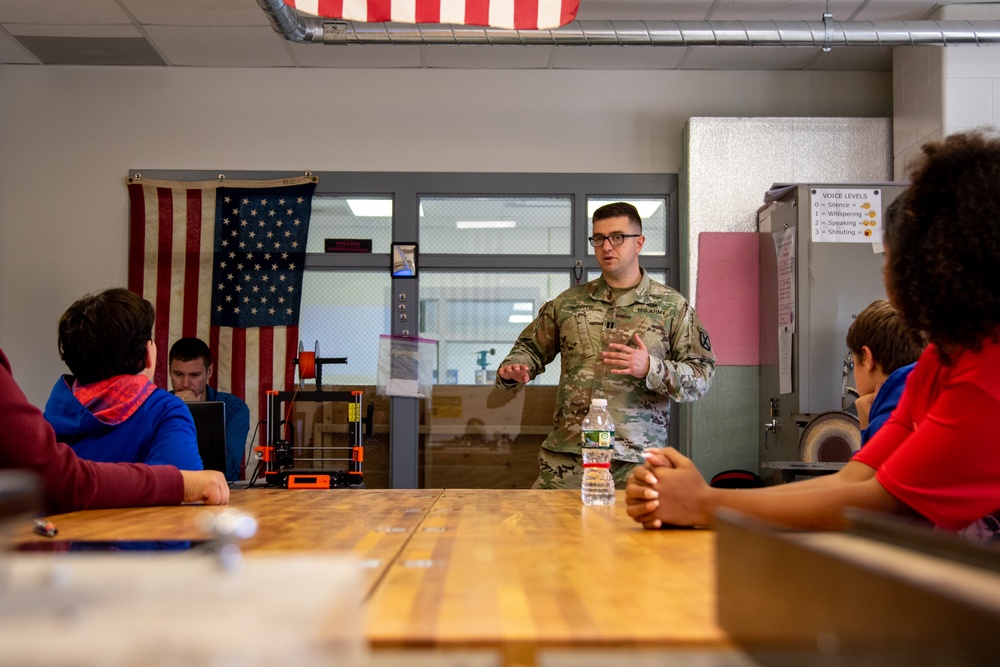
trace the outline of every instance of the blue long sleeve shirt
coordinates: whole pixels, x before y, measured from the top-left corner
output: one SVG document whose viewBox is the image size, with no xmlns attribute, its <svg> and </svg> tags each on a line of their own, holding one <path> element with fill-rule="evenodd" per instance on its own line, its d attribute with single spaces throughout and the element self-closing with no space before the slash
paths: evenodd
<svg viewBox="0 0 1000 667">
<path fill-rule="evenodd" d="M 45 407 L 44 416 L 54 428 L 58 440 L 71 446 L 79 457 L 100 462 L 122 462 L 172 465 L 182 470 L 203 470 L 203 464 L 199 451 L 193 418 L 184 401 L 157 387 L 133 414 L 120 423 L 110 424 L 100 421 L 72 394 L 72 376 L 63 376 L 57 380 Z"/>
<path fill-rule="evenodd" d="M 889 418 L 899 402 L 905 387 L 906 380 L 916 364 L 914 363 L 900 368 L 891 373 L 879 389 L 870 410 L 868 427 L 861 431 L 861 443 L 862 447 L 867 443 Z"/>
</svg>

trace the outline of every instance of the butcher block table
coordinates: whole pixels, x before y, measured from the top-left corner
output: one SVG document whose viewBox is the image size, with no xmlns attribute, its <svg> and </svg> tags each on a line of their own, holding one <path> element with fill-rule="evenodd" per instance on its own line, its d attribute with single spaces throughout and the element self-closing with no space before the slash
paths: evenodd
<svg viewBox="0 0 1000 667">
<path fill-rule="evenodd" d="M 616 652 L 694 650 L 734 656 L 739 654 L 716 623 L 715 532 L 707 530 L 644 531 L 626 515 L 622 491 L 613 507 L 584 507 L 578 491 L 506 490 L 292 490 L 268 488 L 234 488 L 228 507 L 252 513 L 260 525 L 256 535 L 242 543 L 246 552 L 349 552 L 365 565 L 365 636 L 374 656 L 431 650 L 447 652 L 482 651 L 500 656 L 494 664 L 535 665 L 543 652 L 609 650 Z M 48 517 L 59 528 L 58 540 L 205 540 L 200 519 L 228 508 L 189 506 L 84 511 Z M 46 540 L 25 529 L 15 537 L 20 543 Z"/>
</svg>

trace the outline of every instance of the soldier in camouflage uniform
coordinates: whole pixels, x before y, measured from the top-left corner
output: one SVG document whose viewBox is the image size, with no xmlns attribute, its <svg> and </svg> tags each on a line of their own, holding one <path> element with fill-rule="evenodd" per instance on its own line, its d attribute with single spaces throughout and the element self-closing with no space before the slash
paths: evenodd
<svg viewBox="0 0 1000 667">
<path fill-rule="evenodd" d="M 605 398 L 617 431 L 611 471 L 617 488 L 623 488 L 632 467 L 643 462 L 643 449 L 667 446 L 670 400 L 685 402 L 697 400 L 709 389 L 716 362 L 709 338 L 694 310 L 678 291 L 651 280 L 639 265 L 638 256 L 644 242 L 639 214 L 632 205 L 621 202 L 598 207 L 593 216 L 593 247 L 603 275 L 595 281 L 569 289 L 542 306 L 536 319 L 523 330 L 510 353 L 499 365 L 496 385 L 508 390 L 525 383 L 543 371 L 545 366 L 561 354 L 561 374 L 554 414 L 554 431 L 544 440 L 539 457 L 540 473 L 534 488 L 579 488 L 583 477 L 580 426 L 593 398 Z"/>
</svg>

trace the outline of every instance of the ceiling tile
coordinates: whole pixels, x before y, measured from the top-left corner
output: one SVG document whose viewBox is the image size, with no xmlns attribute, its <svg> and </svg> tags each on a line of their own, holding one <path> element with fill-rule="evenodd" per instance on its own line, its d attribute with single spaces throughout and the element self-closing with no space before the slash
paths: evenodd
<svg viewBox="0 0 1000 667">
<path fill-rule="evenodd" d="M 143 24 L 158 25 L 229 26 L 254 26 L 271 25 L 265 13 L 255 0 L 120 0 L 136 20 Z"/>
<path fill-rule="evenodd" d="M 35 57 L 22 45 L 2 30 L 0 30 L 0 63 L 21 64 L 36 64 L 40 61 Z"/>
<path fill-rule="evenodd" d="M 583 0 L 578 11 L 577 20 L 652 20 L 693 21 L 704 20 L 716 0 L 671 0 L 667 3 L 663 0 L 605 0 L 601 1 Z"/>
<path fill-rule="evenodd" d="M 285 46 L 285 41 L 269 27 L 198 27 L 150 26 L 146 30 L 149 38 L 169 64 L 183 66 L 228 67 L 274 67 L 291 66 L 295 64 Z"/>
<path fill-rule="evenodd" d="M 102 37 L 106 38 L 125 37 L 141 38 L 142 34 L 136 27 L 130 24 L 78 25 L 22 24 L 10 24 L 8 27 L 11 34 L 18 37 L 25 36 L 74 37 Z"/>
<path fill-rule="evenodd" d="M 854 20 L 861 21 L 882 21 L 907 20 L 917 20 L 931 18 L 929 14 L 937 3 L 929 2 L 914 2 L 910 0 L 879 0 L 863 7 L 857 14 Z"/>
<path fill-rule="evenodd" d="M 786 21 L 822 21 L 823 14 L 828 8 L 835 21 L 847 21 L 858 8 L 866 3 L 861 0 L 830 0 L 826 2 L 819 0 L 801 0 L 793 1 L 771 0 L 718 0 L 709 16 L 709 20 L 763 20 Z"/>
<path fill-rule="evenodd" d="M 1000 20 L 1000 4 L 992 0 L 988 2 L 980 2 L 974 2 L 952 5 L 946 7 L 942 7 L 929 18 L 938 18 L 942 20 Z"/>
<path fill-rule="evenodd" d="M 0 23 L 59 24 L 90 24 L 131 23 L 131 19 L 114 0 L 1 0 L 0 5 Z"/>
<path fill-rule="evenodd" d="M 164 65 L 163 61 L 149 43 L 143 37 L 124 38 L 84 37 L 21 36 L 17 39 L 44 64 L 55 65 L 147 66 Z"/>
</svg>

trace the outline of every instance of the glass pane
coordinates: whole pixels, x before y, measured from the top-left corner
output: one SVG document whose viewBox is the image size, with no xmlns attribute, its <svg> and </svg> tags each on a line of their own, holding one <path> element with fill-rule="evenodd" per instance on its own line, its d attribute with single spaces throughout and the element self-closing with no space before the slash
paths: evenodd
<svg viewBox="0 0 1000 667">
<path fill-rule="evenodd" d="M 389 331 L 390 276 L 388 271 L 366 271 L 360 272 L 311 270 L 304 273 L 300 321 L 300 337 L 306 351 L 314 351 L 317 341 L 321 358 L 347 357 L 347 364 L 332 364 L 321 369 L 323 384 L 354 385 L 374 385 L 376 381 L 379 335 Z"/>
<path fill-rule="evenodd" d="M 366 488 L 389 488 L 389 398 L 377 394 L 373 385 L 350 385 L 330 384 L 324 368 L 323 379 L 324 392 L 318 393 L 312 385 L 295 392 L 293 401 L 283 401 L 281 405 L 283 421 L 282 436 L 290 440 L 294 468 L 301 470 L 324 471 L 349 471 L 354 441 L 350 436 L 351 400 L 329 400 L 329 392 L 345 393 L 359 390 L 363 392 L 362 416 L 366 418 L 372 408 L 372 433 L 365 432 L 362 439 L 363 451 L 362 474 Z M 258 437 L 263 438 L 263 434 L 258 431 Z"/>
<path fill-rule="evenodd" d="M 542 442 L 551 429 L 555 397 L 560 371 L 559 357 L 526 387 L 516 391 L 496 390 L 493 386 L 497 366 L 509 352 L 521 330 L 533 320 L 542 304 L 570 287 L 567 273 L 502 273 L 425 271 L 420 276 L 420 336 L 439 340 L 438 382 L 434 387 L 432 398 L 421 402 L 419 474 L 422 488 L 530 488 L 538 474 L 537 456 Z"/>
<path fill-rule="evenodd" d="M 313 200 L 307 252 L 314 253 L 325 253 L 325 239 L 357 239 L 372 240 L 372 253 L 389 253 L 391 249 L 393 202 L 392 197 L 338 196 L 315 195 Z"/>
<path fill-rule="evenodd" d="M 517 391 L 501 391 L 489 386 L 461 386 L 435 385 L 431 401 L 421 401 L 421 421 L 419 443 L 419 472 L 421 488 L 530 488 L 539 473 L 538 456 L 542 442 L 552 429 L 553 410 L 557 387 L 550 385 L 530 385 Z"/>
<path fill-rule="evenodd" d="M 455 197 L 423 196 L 419 198 L 420 206 L 419 236 L 421 253 L 464 254 L 569 254 L 572 217 L 572 199 L 568 197 Z"/>
<path fill-rule="evenodd" d="M 498 363 L 507 355 L 520 332 L 533 320 L 542 304 L 570 287 L 566 273 L 469 273 L 424 271 L 420 283 L 419 328 L 421 337 L 438 340 L 438 356 L 437 384 L 492 384 Z M 560 369 L 558 359 L 536 378 L 531 384 L 558 384 Z"/>
<path fill-rule="evenodd" d="M 623 201 L 631 204 L 636 207 L 642 220 L 642 230 L 646 239 L 641 254 L 662 256 L 666 254 L 666 236 L 667 212 L 665 198 L 642 198 L 623 196 L 618 198 L 596 197 L 587 197 L 588 237 L 591 230 L 590 226 L 594 211 L 601 206 L 610 203 Z M 588 245 L 588 253 L 594 256 L 594 249 Z"/>
<path fill-rule="evenodd" d="M 347 364 L 317 364 L 324 391 L 364 391 L 365 415 L 369 405 L 373 405 L 373 433 L 364 437 L 364 480 L 367 488 L 389 488 L 389 399 L 378 395 L 375 388 L 376 381 L 379 335 L 389 330 L 390 275 L 388 271 L 357 272 L 309 270 L 304 275 L 300 321 L 300 336 L 305 351 L 315 351 L 318 342 L 319 358 L 347 358 Z M 348 404 L 343 402 L 315 401 L 315 379 L 307 379 L 295 398 L 293 415 L 288 417 L 295 426 L 294 440 L 296 465 L 304 468 L 338 470 L 347 468 L 343 458 L 348 457 Z"/>
</svg>

